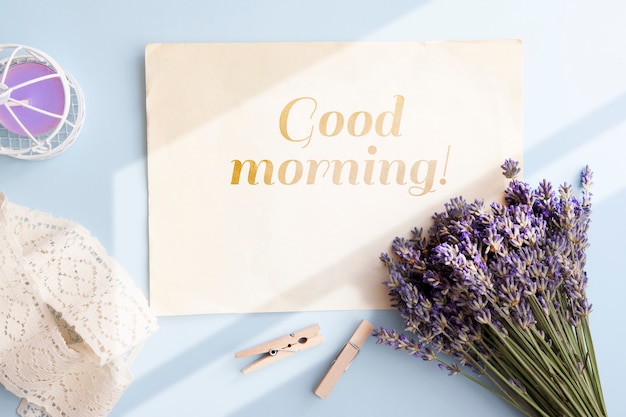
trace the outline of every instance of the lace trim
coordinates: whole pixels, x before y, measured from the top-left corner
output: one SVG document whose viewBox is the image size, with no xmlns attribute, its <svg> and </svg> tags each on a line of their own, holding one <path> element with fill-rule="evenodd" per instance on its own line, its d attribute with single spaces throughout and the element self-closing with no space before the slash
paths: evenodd
<svg viewBox="0 0 626 417">
<path fill-rule="evenodd" d="M 143 295 L 128 276 L 88 231 L 75 223 L 11 203 L 0 192 L 0 333 L 0 382 L 10 391 L 24 399 L 17 412 L 24 416 L 76 417 L 106 416 L 130 382 L 129 358 L 157 328 L 156 319 L 151 312 Z"/>
</svg>

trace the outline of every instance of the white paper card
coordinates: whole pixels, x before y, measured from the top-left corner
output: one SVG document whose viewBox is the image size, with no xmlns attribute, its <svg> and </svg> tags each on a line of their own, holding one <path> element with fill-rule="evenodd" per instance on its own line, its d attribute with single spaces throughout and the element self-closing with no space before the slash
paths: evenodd
<svg viewBox="0 0 626 417">
<path fill-rule="evenodd" d="M 428 228 L 433 213 L 452 197 L 499 199 L 506 183 L 499 168 L 505 158 L 522 158 L 521 78 L 523 49 L 519 40 L 461 42 L 403 42 L 152 44 L 146 47 L 149 206 L 150 303 L 158 315 L 370 309 L 389 309 L 385 286 L 386 272 L 379 258 L 395 236 L 407 235 L 414 226 Z"/>
</svg>

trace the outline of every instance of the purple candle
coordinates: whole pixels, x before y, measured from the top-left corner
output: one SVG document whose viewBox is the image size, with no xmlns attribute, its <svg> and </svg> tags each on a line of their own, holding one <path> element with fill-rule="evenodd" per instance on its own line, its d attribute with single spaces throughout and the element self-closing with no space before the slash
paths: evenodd
<svg viewBox="0 0 626 417">
<path fill-rule="evenodd" d="M 8 69 L 3 84 L 0 72 L 0 125 L 10 131 L 19 135 L 28 136 L 29 133 L 34 136 L 43 134 L 55 128 L 62 121 L 65 105 L 65 93 L 62 81 L 58 76 L 44 78 L 57 73 L 53 69 L 43 64 L 32 62 L 24 62 L 11 65 Z M 20 120 L 28 132 L 24 130 L 14 117 Z M 9 108 L 14 113 L 15 117 L 10 113 Z"/>
</svg>

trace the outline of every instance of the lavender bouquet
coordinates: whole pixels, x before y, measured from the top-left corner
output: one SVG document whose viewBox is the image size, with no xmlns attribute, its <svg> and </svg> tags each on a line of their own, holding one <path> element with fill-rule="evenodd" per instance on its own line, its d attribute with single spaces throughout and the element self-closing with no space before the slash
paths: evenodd
<svg viewBox="0 0 626 417">
<path fill-rule="evenodd" d="M 515 178 L 520 171 L 517 161 L 507 160 L 502 166 L 505 176 L 511 180 L 505 192 L 505 204 L 494 202 L 488 205 L 481 201 L 470 203 L 459 197 L 446 204 L 444 212 L 433 214 L 434 223 L 425 236 L 421 229 L 413 229 L 411 238 L 397 237 L 392 244 L 392 255 L 384 254 L 380 258 L 388 266 L 389 280 L 385 282 L 394 308 L 398 309 L 405 324 L 405 331 L 415 334 L 415 340 L 392 329 L 379 328 L 373 331 L 377 341 L 429 361 L 433 361 L 452 375 L 461 374 L 491 391 L 514 406 L 526 416 L 607 417 L 588 320 L 591 307 L 586 296 L 587 277 L 585 272 L 587 233 L 589 223 L 591 172 L 588 167 L 582 172 L 582 200 L 575 198 L 571 185 L 563 184 L 557 191 L 545 180 L 535 189 Z"/>
</svg>

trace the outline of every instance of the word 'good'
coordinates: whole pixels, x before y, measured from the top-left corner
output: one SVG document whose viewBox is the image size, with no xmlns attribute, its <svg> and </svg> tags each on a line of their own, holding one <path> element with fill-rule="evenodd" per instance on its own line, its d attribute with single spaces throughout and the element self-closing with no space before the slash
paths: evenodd
<svg viewBox="0 0 626 417">
<path fill-rule="evenodd" d="M 400 126 L 404 104 L 404 97 L 397 94 L 394 110 L 381 112 L 376 118 L 366 111 L 357 111 L 346 117 L 339 111 L 328 111 L 318 116 L 317 112 L 318 106 L 317 100 L 311 97 L 302 97 L 296 98 L 287 103 L 279 115 L 279 127 L 281 135 L 290 142 L 304 143 L 303 147 L 308 146 L 314 134 L 316 128 L 322 136 L 331 137 L 339 135 L 345 128 L 348 134 L 355 137 L 366 136 L 374 126 L 374 131 L 379 137 L 400 136 Z"/>
</svg>

